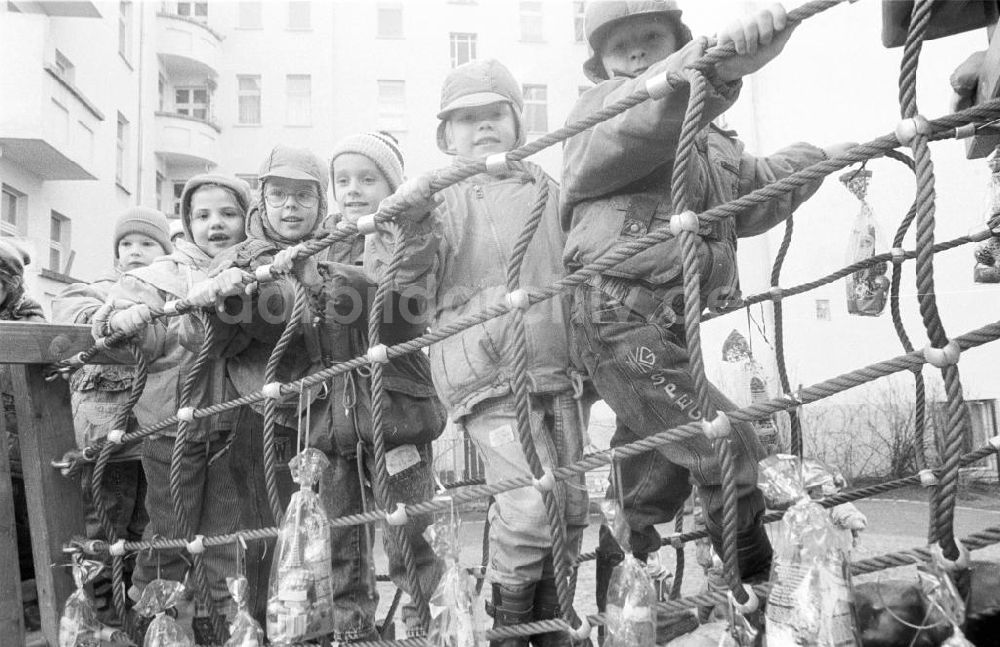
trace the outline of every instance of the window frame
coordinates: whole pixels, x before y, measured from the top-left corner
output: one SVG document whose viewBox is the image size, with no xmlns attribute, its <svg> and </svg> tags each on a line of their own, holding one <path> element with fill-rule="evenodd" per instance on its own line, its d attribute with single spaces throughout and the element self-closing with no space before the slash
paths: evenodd
<svg viewBox="0 0 1000 647">
<path fill-rule="evenodd" d="M 118 37 L 118 53 L 125 62 L 131 66 L 132 45 L 134 26 L 134 2 L 131 0 L 119 0 L 118 26 L 119 30 Z"/>
<path fill-rule="evenodd" d="M 26 230 L 27 194 L 3 182 L 0 186 L 0 236 L 23 236 Z M 3 204 L 8 202 L 7 195 L 13 200 L 13 222 L 4 219 L 3 214 Z"/>
<path fill-rule="evenodd" d="M 377 121 L 380 130 L 385 130 L 391 132 L 405 132 L 407 99 L 406 90 L 406 81 L 399 79 L 376 79 L 377 89 Z M 398 99 L 392 96 L 394 92 L 398 92 Z"/>
<path fill-rule="evenodd" d="M 452 69 L 477 58 L 478 33 L 474 32 L 449 32 L 450 60 Z M 466 47 L 466 59 L 459 62 L 459 53 L 458 48 L 463 45 Z"/>
<path fill-rule="evenodd" d="M 405 38 L 404 23 L 403 24 L 404 17 L 403 13 L 404 7 L 401 2 L 378 2 L 376 5 L 376 38 L 383 39 L 401 39 Z M 383 12 L 390 12 L 390 11 L 398 13 L 398 33 L 388 33 L 384 30 L 385 24 L 383 20 Z"/>
<path fill-rule="evenodd" d="M 527 83 L 522 85 L 522 95 L 524 99 L 524 106 L 522 122 L 526 133 L 544 133 L 548 132 L 548 93 L 546 84 L 531 83 Z M 533 128 L 534 124 L 530 116 L 531 114 L 540 109 L 543 121 L 541 129 Z M 540 90 L 544 95 L 541 100 L 531 97 L 532 91 Z"/>
<path fill-rule="evenodd" d="M 115 178 L 116 182 L 123 188 L 125 188 L 127 177 L 128 158 L 130 138 L 130 122 L 121 112 L 117 112 L 116 139 L 116 155 Z"/>
<path fill-rule="evenodd" d="M 520 41 L 530 43 L 540 43 L 545 41 L 544 34 L 544 3 L 539 0 L 523 0 L 519 2 L 518 9 L 520 28 Z M 537 33 L 531 33 L 525 28 L 533 21 L 537 21 Z"/>
<path fill-rule="evenodd" d="M 50 230 L 48 240 L 48 248 L 49 252 L 48 265 L 49 270 L 63 275 L 66 262 L 72 252 L 72 224 L 70 218 L 54 210 L 50 210 Z M 53 235 L 53 227 L 58 223 L 59 230 L 58 241 Z"/>
<path fill-rule="evenodd" d="M 585 13 L 586 13 L 585 2 L 581 1 L 573 1 L 573 7 L 574 11 L 573 16 L 574 42 L 586 42 Z"/>
<path fill-rule="evenodd" d="M 210 122 L 211 112 L 211 104 L 212 94 L 209 86 L 173 86 L 173 113 L 179 115 Z M 205 92 L 205 100 L 203 104 L 193 100 L 195 92 Z M 189 101 L 183 103 L 178 101 L 178 93 L 185 92 L 189 93 Z M 199 110 L 203 111 L 203 115 L 194 114 Z M 182 109 L 189 112 L 181 112 Z"/>
<path fill-rule="evenodd" d="M 313 29 L 312 24 L 312 4 L 311 0 L 289 0 L 287 3 L 286 29 L 292 31 L 309 31 Z M 292 19 L 296 15 L 293 11 L 293 7 L 305 7 L 305 26 L 294 25 Z"/>
<path fill-rule="evenodd" d="M 254 75 L 245 75 L 237 74 L 237 110 L 236 125 L 243 126 L 260 126 L 262 122 L 263 111 L 262 110 L 262 77 L 260 74 Z M 244 99 L 252 99 L 256 98 L 256 121 L 244 121 L 243 103 Z M 241 81 L 245 79 L 250 80 L 255 80 L 257 88 L 253 91 L 245 90 L 241 87 Z"/>
<path fill-rule="evenodd" d="M 312 126 L 312 74 L 287 74 L 286 78 L 285 97 L 286 103 L 285 126 L 306 127 Z M 293 105 L 297 105 L 292 100 L 302 101 L 303 97 L 306 100 L 298 106 L 304 106 L 303 114 L 305 118 L 300 121 L 293 119 Z M 292 88 L 292 83 L 293 79 L 298 81 L 307 80 L 307 92 L 297 91 L 293 97 Z"/>
</svg>

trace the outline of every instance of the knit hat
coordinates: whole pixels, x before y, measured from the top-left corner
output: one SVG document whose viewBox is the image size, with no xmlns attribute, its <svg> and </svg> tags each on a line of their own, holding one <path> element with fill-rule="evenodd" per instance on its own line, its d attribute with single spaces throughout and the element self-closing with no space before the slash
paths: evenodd
<svg viewBox="0 0 1000 647">
<path fill-rule="evenodd" d="M 186 239 L 190 242 L 194 240 L 190 225 L 192 195 L 200 188 L 207 186 L 216 186 L 230 191 L 234 196 L 239 207 L 245 215 L 248 211 L 252 200 L 249 185 L 243 180 L 235 177 L 218 174 L 202 174 L 193 177 L 186 182 L 181 197 L 181 220 Z"/>
<path fill-rule="evenodd" d="M 451 112 L 460 108 L 485 106 L 493 103 L 504 102 L 511 105 L 514 116 L 517 137 L 515 147 L 521 146 L 525 140 L 525 135 L 521 120 L 521 114 L 524 106 L 522 93 L 519 84 L 508 69 L 496 59 L 482 59 L 468 62 L 453 69 L 442 84 L 440 110 L 437 116 L 440 121 L 437 131 L 437 144 L 442 151 L 448 154 L 455 154 L 449 150 L 445 133 L 446 124 Z"/>
<path fill-rule="evenodd" d="M 584 20 L 586 37 L 591 55 L 583 66 L 584 72 L 588 79 L 596 83 L 608 79 L 609 75 L 604 68 L 600 51 L 607 36 L 613 27 L 634 16 L 640 15 L 646 20 L 667 19 L 675 26 L 678 49 L 693 39 L 690 29 L 681 21 L 682 13 L 675 0 L 607 0 L 599 1 L 591 0 L 586 3 Z"/>
<path fill-rule="evenodd" d="M 404 161 L 396 139 L 391 134 L 379 131 L 353 135 L 344 138 L 335 145 L 330 162 L 330 177 L 332 182 L 334 171 L 334 162 L 338 156 L 347 153 L 353 153 L 361 155 L 371 160 L 378 168 L 389 185 L 391 191 L 395 191 L 403 181 Z"/>
<path fill-rule="evenodd" d="M 113 245 L 114 257 L 117 261 L 119 257 L 118 248 L 121 239 L 130 234 L 141 234 L 149 237 L 159 243 L 165 254 L 170 254 L 173 248 L 168 235 L 168 225 L 165 215 L 157 210 L 139 206 L 128 209 L 120 215 L 115 225 Z"/>
<path fill-rule="evenodd" d="M 314 181 L 318 183 L 320 203 L 319 214 L 321 218 L 325 216 L 327 211 L 327 193 L 329 178 L 321 160 L 310 151 L 306 149 L 294 148 L 279 144 L 272 149 L 262 164 L 258 175 L 262 192 L 266 178 L 277 177 L 296 180 Z"/>
</svg>

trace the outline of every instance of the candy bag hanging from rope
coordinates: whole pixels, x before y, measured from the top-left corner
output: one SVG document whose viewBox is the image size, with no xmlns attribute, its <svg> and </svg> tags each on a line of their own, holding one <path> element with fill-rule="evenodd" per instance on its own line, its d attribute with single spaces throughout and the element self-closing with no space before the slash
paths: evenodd
<svg viewBox="0 0 1000 647">
<path fill-rule="evenodd" d="M 608 590 L 604 647 L 653 647 L 656 642 L 656 593 L 654 585 L 646 566 L 632 555 L 630 544 L 630 528 L 617 502 L 606 499 L 602 504 L 602 510 L 607 522 L 624 553 L 624 559 L 612 572 Z"/>
<path fill-rule="evenodd" d="M 931 548 L 931 558 L 924 566 L 924 570 L 918 572 L 922 590 L 928 602 L 928 610 L 938 612 L 952 627 L 952 634 L 942 643 L 942 647 L 975 647 L 965 636 L 961 628 L 965 621 L 966 609 L 965 602 L 955 586 L 950 575 L 944 565 L 944 558 L 940 547 L 936 545 Z"/>
<path fill-rule="evenodd" d="M 182 583 L 170 580 L 156 579 L 145 586 L 139 599 L 134 608 L 139 615 L 153 618 L 146 632 L 143 647 L 195 647 L 194 640 L 168 612 L 184 598 L 185 588 Z"/>
<path fill-rule="evenodd" d="M 1000 236 L 995 233 L 988 238 L 975 244 L 974 253 L 976 264 L 974 270 L 974 282 L 979 283 L 1000 283 Z M 991 173 L 985 199 L 984 214 L 984 222 L 988 225 L 995 216 L 1000 215 L 1000 148 L 996 148 L 987 159 Z"/>
<path fill-rule="evenodd" d="M 876 253 L 876 246 L 881 244 L 881 233 L 871 208 L 866 199 L 867 192 L 872 173 L 865 168 L 855 171 L 850 171 L 844 174 L 839 179 L 860 202 L 860 210 L 855 220 L 849 239 L 846 262 L 851 264 L 872 258 Z M 849 313 L 861 316 L 878 316 L 884 311 L 891 283 L 886 274 L 888 270 L 888 264 L 883 262 L 854 272 L 846 277 L 847 307 Z"/>
<path fill-rule="evenodd" d="M 223 647 L 263 647 L 265 643 L 264 632 L 256 621 L 250 614 L 248 608 L 248 582 L 245 576 L 227 577 L 227 587 L 237 607 L 236 614 L 230 626 L 230 637 Z"/>
<path fill-rule="evenodd" d="M 101 562 L 83 559 L 79 554 L 74 554 L 71 566 L 76 589 L 67 599 L 59 624 L 59 647 L 100 647 L 101 642 L 125 645 L 133 644 L 122 632 L 103 625 L 98 619 L 92 600 L 85 590 L 85 585 L 93 581 L 100 573 L 104 566 Z"/>
<path fill-rule="evenodd" d="M 796 456 L 780 454 L 761 460 L 758 483 L 770 507 L 782 507 L 794 501 L 788 509 L 774 538 L 774 556 L 770 581 L 772 585 L 766 609 L 766 633 L 768 647 L 792 647 L 802 645 L 814 647 L 846 647 L 860 644 L 855 617 L 848 556 L 851 546 L 851 534 L 834 523 L 829 512 L 810 499 L 809 492 L 810 485 L 826 495 L 822 488 L 836 483 L 843 478 L 814 461 L 802 461 Z"/>
<path fill-rule="evenodd" d="M 292 495 L 282 521 L 276 544 L 270 577 L 267 610 L 267 636 L 273 644 L 289 645 L 333 632 L 332 603 L 332 573 L 329 523 L 318 495 L 313 489 L 330 462 L 323 453 L 313 448 L 307 448 L 289 462 L 292 477 L 301 488 Z"/>
<path fill-rule="evenodd" d="M 442 558 L 445 568 L 438 585 L 430 599 L 431 624 L 427 642 L 433 647 L 477 647 L 481 644 L 480 635 L 475 629 L 473 610 L 476 597 L 475 580 L 459 562 L 461 547 L 459 535 L 460 518 L 455 514 L 453 502 L 451 512 L 442 515 L 425 532 L 425 536 L 437 555 Z"/>
</svg>

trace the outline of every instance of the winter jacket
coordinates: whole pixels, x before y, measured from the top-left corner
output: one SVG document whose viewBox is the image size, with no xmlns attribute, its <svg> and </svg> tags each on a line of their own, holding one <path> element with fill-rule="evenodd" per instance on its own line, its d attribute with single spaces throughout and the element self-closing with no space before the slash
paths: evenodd
<svg viewBox="0 0 1000 647">
<path fill-rule="evenodd" d="M 568 140 L 564 150 L 561 218 L 569 233 L 564 259 L 568 269 L 575 270 L 597 259 L 616 244 L 644 236 L 649 230 L 666 225 L 673 211 L 670 187 L 674 159 L 688 97 L 687 87 L 679 86 L 662 99 L 647 101 Z M 690 177 L 691 210 L 699 212 L 744 195 L 826 158 L 821 150 L 809 144 L 797 143 L 771 156 L 758 158 L 747 154 L 733 133 L 708 124 L 735 100 L 739 84 L 710 85 L 703 115 L 703 127 L 696 139 L 696 153 Z M 816 181 L 722 221 L 701 228 L 703 238 L 699 249 L 703 294 L 721 293 L 732 299 L 739 293 L 736 260 L 736 238 L 761 234 L 785 219 L 822 184 Z M 662 286 L 677 281 L 682 273 L 679 244 L 673 238 L 638 253 L 603 274 L 626 279 L 637 279 Z M 648 72 L 634 79 L 617 78 L 601 83 L 581 96 L 568 119 L 572 122 L 628 95 L 644 85 Z"/>
<path fill-rule="evenodd" d="M 134 411 L 140 425 L 149 426 L 176 414 L 179 404 L 179 396 L 186 376 L 191 372 L 198 349 L 184 348 L 179 333 L 183 320 L 204 315 L 198 313 L 181 316 L 163 317 L 154 320 L 137 340 L 147 361 L 148 375 L 144 393 L 153 396 L 141 398 Z M 172 254 L 155 259 L 150 265 L 127 272 L 109 291 L 109 299 L 142 303 L 160 309 L 167 301 L 184 298 L 192 285 L 206 278 L 213 261 L 200 248 L 186 241 L 178 241 Z M 225 362 L 211 362 L 194 388 L 189 406 L 202 407 L 236 398 L 235 390 L 225 377 Z M 231 429 L 235 413 L 231 411 L 214 416 L 196 419 L 189 429 L 188 440 L 194 442 L 207 440 Z M 131 356 L 125 351 L 112 352 L 123 361 Z M 176 425 L 159 433 L 166 435 L 176 435 Z M 101 336 L 103 331 L 94 329 L 95 338 Z"/>
<path fill-rule="evenodd" d="M 296 330 L 277 370 L 277 381 L 291 382 L 336 363 L 364 355 L 368 347 L 368 308 L 375 289 L 360 266 L 364 244 L 362 237 L 333 244 L 317 257 L 321 283 L 307 288 L 308 303 L 302 326 Z M 264 370 L 276 343 L 282 333 L 295 298 L 290 282 L 279 280 L 262 286 L 259 295 L 253 299 L 233 298 L 226 300 L 226 313 L 217 319 L 217 351 L 228 359 L 231 378 L 242 395 L 260 390 L 264 383 Z M 309 394 L 310 446 L 347 455 L 356 452 L 358 440 L 373 442 L 369 370 L 365 367 L 336 375 Z M 423 444 L 439 437 L 446 420 L 434 392 L 425 354 L 414 353 L 391 360 L 382 370 L 387 399 L 384 418 L 389 448 L 403 444 Z M 248 215 L 248 230 L 255 236 L 227 251 L 227 263 L 250 271 L 270 262 L 285 245 L 262 237 L 261 211 L 255 206 Z M 400 297 L 392 295 L 387 306 L 393 312 L 380 327 L 380 342 L 390 346 L 411 339 L 425 332 L 422 323 L 413 323 L 400 316 Z M 277 423 L 290 428 L 298 428 L 298 396 L 291 396 L 278 406 Z M 315 234 L 320 237 L 336 226 L 336 216 L 330 216 Z"/>
<path fill-rule="evenodd" d="M 565 275 L 561 260 L 565 236 L 558 217 L 558 185 L 537 166 L 527 161 L 497 175 L 479 174 L 440 191 L 444 203 L 407 232 L 408 253 L 395 279 L 396 289 L 415 291 L 426 296 L 429 324 L 434 329 L 441 329 L 467 316 L 504 301 L 507 290 L 506 272 L 514 245 L 524 229 L 540 190 L 549 191 L 544 213 L 523 260 L 519 285 L 523 288 L 544 288 Z M 514 332 L 510 313 L 466 329 L 429 347 L 431 368 L 437 393 L 454 420 L 468 414 L 476 403 L 513 393 Z M 529 388 L 532 393 L 558 393 L 571 389 L 567 300 L 561 295 L 532 306 L 525 316 Z M 364 267 L 371 277 L 382 277 L 392 255 L 392 237 L 386 233 L 369 236 Z"/>
<path fill-rule="evenodd" d="M 116 423 L 121 410 L 128 398 L 133 384 L 135 371 L 131 365 L 106 364 L 86 364 L 73 373 L 70 379 L 71 404 L 78 448 L 83 448 L 106 436 Z M 68 286 L 52 300 L 53 321 L 62 323 L 79 324 L 91 324 L 93 315 L 106 301 L 110 290 L 120 279 L 122 273 L 116 269 L 99 277 L 93 283 L 76 283 Z M 112 460 L 134 460 L 141 456 L 141 442 L 123 446 L 112 456 Z M 143 398 L 153 398 L 152 392 L 144 392 Z M 135 426 L 134 415 L 130 423 L 130 428 Z"/>
</svg>

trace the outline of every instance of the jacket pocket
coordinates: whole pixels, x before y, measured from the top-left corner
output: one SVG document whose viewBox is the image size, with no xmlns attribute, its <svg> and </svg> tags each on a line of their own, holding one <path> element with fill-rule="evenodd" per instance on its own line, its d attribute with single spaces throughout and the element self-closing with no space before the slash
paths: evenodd
<svg viewBox="0 0 1000 647">
<path fill-rule="evenodd" d="M 101 392 L 104 397 L 100 399 L 89 397 L 95 393 L 91 391 L 86 395 L 74 393 L 72 399 L 72 409 L 75 435 L 77 447 L 81 449 L 107 436 L 108 432 L 113 429 L 118 419 L 125 411 L 125 406 L 128 396 L 127 392 Z"/>
</svg>

